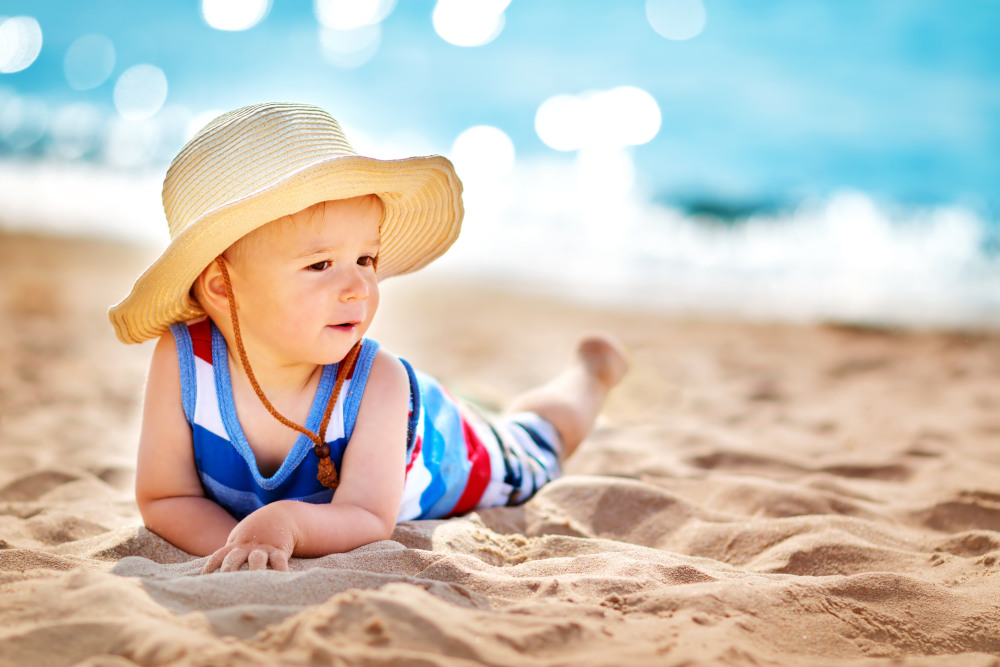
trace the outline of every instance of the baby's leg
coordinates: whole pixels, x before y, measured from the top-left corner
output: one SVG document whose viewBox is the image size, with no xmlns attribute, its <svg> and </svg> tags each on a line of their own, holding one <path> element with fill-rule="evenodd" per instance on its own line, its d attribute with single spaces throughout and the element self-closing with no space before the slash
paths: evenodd
<svg viewBox="0 0 1000 667">
<path fill-rule="evenodd" d="M 623 378 L 628 366 L 626 353 L 620 343 L 612 337 L 604 335 L 592 335 L 582 339 L 577 346 L 575 363 L 559 375 L 544 384 L 516 397 L 506 409 L 507 413 L 524 412 L 534 412 L 552 423 L 561 435 L 564 447 L 563 458 L 568 457 L 590 432 L 607 394 Z"/>
</svg>

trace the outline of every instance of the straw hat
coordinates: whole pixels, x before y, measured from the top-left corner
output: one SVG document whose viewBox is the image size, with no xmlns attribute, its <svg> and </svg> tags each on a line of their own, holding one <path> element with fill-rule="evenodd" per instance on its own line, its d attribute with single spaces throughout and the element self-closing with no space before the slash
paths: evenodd
<svg viewBox="0 0 1000 667">
<path fill-rule="evenodd" d="M 158 259 L 139 277 L 128 296 L 108 312 L 120 341 L 136 344 L 163 334 L 171 324 L 205 314 L 189 294 L 191 286 L 203 269 L 242 236 L 267 223 L 320 202 L 376 194 L 384 204 L 384 216 L 380 224 L 379 279 L 418 270 L 443 254 L 459 235 L 463 215 L 462 186 L 449 160 L 438 155 L 397 160 L 380 160 L 358 155 L 349 145 L 337 121 L 321 109 L 309 105 L 271 103 L 245 107 L 217 117 L 184 146 L 167 171 L 161 196 L 172 241 Z"/>
</svg>

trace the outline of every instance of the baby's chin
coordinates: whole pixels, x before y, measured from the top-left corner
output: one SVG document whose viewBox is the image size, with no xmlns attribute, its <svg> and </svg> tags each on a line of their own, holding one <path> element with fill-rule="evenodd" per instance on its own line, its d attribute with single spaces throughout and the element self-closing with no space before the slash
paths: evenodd
<svg viewBox="0 0 1000 667">
<path fill-rule="evenodd" d="M 323 331 L 323 343 L 317 351 L 315 362 L 323 365 L 336 364 L 346 358 L 356 343 L 363 339 L 364 332 L 361 326 L 326 326 Z"/>
</svg>

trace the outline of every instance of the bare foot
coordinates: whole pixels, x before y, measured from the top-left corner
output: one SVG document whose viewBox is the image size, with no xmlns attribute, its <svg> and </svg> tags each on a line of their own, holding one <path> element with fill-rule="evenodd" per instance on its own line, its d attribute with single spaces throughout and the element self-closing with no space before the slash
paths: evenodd
<svg viewBox="0 0 1000 667">
<path fill-rule="evenodd" d="M 615 338 L 605 334 L 594 334 L 583 337 L 576 347 L 577 360 L 571 366 L 549 381 L 516 397 L 506 409 L 510 413 L 524 411 L 536 413 L 552 423 L 559 433 L 563 442 L 563 457 L 569 456 L 589 433 L 608 393 L 623 378 L 628 366 L 627 355 L 623 347 Z"/>
<path fill-rule="evenodd" d="M 628 355 L 621 343 L 615 338 L 607 334 L 600 333 L 588 335 L 580 340 L 577 347 L 577 355 L 587 372 L 608 391 L 621 381 L 628 369 Z"/>
</svg>

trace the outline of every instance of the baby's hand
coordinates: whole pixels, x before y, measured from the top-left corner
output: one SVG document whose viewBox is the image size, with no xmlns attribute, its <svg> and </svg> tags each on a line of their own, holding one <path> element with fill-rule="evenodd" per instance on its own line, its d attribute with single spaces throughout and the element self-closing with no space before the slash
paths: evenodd
<svg viewBox="0 0 1000 667">
<path fill-rule="evenodd" d="M 288 571 L 288 562 L 294 550 L 295 544 L 294 533 L 280 503 L 264 506 L 245 518 L 233 528 L 225 545 L 210 556 L 202 571 L 203 575 L 217 571 L 223 572 L 238 571 L 245 563 L 252 570 L 265 570 L 269 567 L 275 570 Z"/>
</svg>

